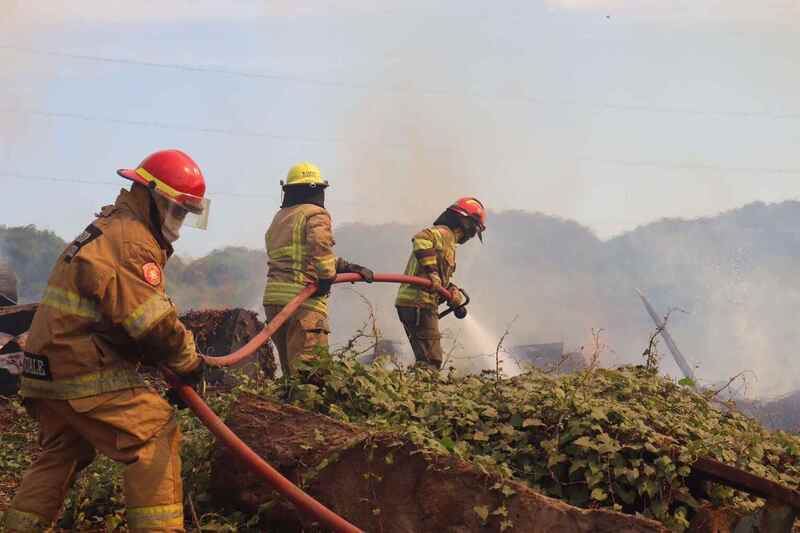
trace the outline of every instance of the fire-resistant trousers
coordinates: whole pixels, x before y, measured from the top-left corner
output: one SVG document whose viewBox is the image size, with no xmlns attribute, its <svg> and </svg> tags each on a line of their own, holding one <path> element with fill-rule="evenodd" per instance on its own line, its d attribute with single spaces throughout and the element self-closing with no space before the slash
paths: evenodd
<svg viewBox="0 0 800 533">
<path fill-rule="evenodd" d="M 296 360 L 300 358 L 308 360 L 316 358 L 320 352 L 328 348 L 328 340 L 330 329 L 327 317 L 322 313 L 301 307 L 279 328 L 271 338 L 278 351 L 282 371 L 284 375 L 290 375 L 296 372 Z M 276 305 L 264 305 L 267 322 L 271 321 L 284 307 Z"/>
<path fill-rule="evenodd" d="M 93 461 L 96 451 L 126 465 L 124 472 L 124 492 L 129 530 L 136 533 L 165 532 L 183 532 L 182 486 L 180 452 L 180 432 L 172 407 L 154 391 L 144 388 L 135 388 L 74 400 L 29 399 L 25 404 L 39 422 L 39 441 L 41 452 L 24 476 L 21 484 L 4 518 L 7 532 L 37 532 L 46 530 L 57 516 L 67 493 L 78 473 Z"/>
<path fill-rule="evenodd" d="M 417 362 L 429 365 L 437 369 L 441 368 L 443 361 L 443 353 L 441 345 L 441 334 L 439 330 L 439 320 L 436 310 L 424 307 L 405 307 L 397 306 L 398 316 L 403 325 L 409 340 Z"/>
</svg>

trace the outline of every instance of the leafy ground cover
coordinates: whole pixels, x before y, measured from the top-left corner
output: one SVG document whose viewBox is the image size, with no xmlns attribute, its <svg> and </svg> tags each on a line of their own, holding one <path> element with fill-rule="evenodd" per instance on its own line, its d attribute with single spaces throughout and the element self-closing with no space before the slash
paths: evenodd
<svg viewBox="0 0 800 533">
<path fill-rule="evenodd" d="M 417 444 L 442 453 L 453 453 L 484 468 L 524 482 L 540 492 L 582 507 L 605 507 L 652 517 L 677 530 L 684 529 L 699 503 L 690 493 L 687 482 L 692 461 L 699 456 L 708 456 L 796 488 L 800 482 L 800 437 L 766 430 L 756 421 L 734 410 L 712 404 L 707 397 L 640 366 L 615 370 L 590 369 L 580 373 L 554 376 L 535 371 L 501 381 L 491 374 L 460 377 L 421 370 L 391 371 L 378 366 L 365 367 L 353 362 L 322 358 L 303 369 L 300 381 L 283 385 L 278 393 L 291 402 L 344 420 L 383 430 L 401 431 Z M 731 506 L 747 512 L 757 509 L 764 502 L 723 486 L 714 486 L 710 496 L 715 506 Z"/>
<path fill-rule="evenodd" d="M 525 483 L 543 493 L 582 507 L 604 507 L 655 518 L 677 531 L 686 528 L 698 504 L 687 485 L 691 462 L 700 455 L 709 456 L 796 488 L 800 483 L 800 437 L 780 432 L 770 432 L 755 421 L 733 410 L 713 405 L 706 397 L 644 368 L 592 369 L 580 373 L 556 376 L 533 371 L 507 380 L 488 374 L 462 377 L 420 369 L 390 370 L 378 365 L 364 366 L 354 361 L 323 357 L 304 366 L 296 380 L 255 382 L 245 379 L 235 391 L 209 394 L 208 401 L 223 415 L 240 390 L 278 399 L 378 431 L 397 431 L 432 453 L 454 454 L 487 470 Z M 185 410 L 180 414 L 184 437 L 184 473 L 188 523 L 201 523 L 204 531 L 257 531 L 259 519 L 215 507 L 207 494 L 213 437 Z M 110 462 L 98 460 L 83 474 L 69 498 L 59 527 L 74 530 L 123 530 L 119 467 Z M 0 510 L 6 503 L 34 449 L 35 428 L 14 401 L 4 407 L 13 414 L 4 420 L 0 450 Z M 763 503 L 759 499 L 716 485 L 709 496 L 714 504 L 752 512 Z"/>
</svg>

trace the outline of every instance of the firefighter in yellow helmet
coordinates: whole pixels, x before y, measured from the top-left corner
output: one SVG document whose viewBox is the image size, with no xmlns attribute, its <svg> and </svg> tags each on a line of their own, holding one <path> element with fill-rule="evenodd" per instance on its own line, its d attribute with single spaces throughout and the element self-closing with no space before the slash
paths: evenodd
<svg viewBox="0 0 800 533">
<path fill-rule="evenodd" d="M 179 430 L 173 408 L 142 380 L 136 369 L 140 363 L 164 364 L 193 384 L 197 382 L 204 366 L 191 333 L 180 322 L 175 308 L 165 293 L 164 266 L 183 225 L 205 226 L 208 212 L 204 178 L 195 162 L 182 151 L 168 150 L 152 154 L 135 169 L 117 171 L 120 175 L 133 181 L 130 191 L 122 189 L 114 205 L 105 206 L 93 222 L 65 250 L 57 260 L 32 323 L 24 356 L 20 393 L 29 412 L 38 419 L 40 452 L 26 473 L 4 518 L 5 532 L 35 532 L 47 530 L 59 512 L 67 492 L 81 470 L 92 463 L 97 451 L 125 465 L 123 487 L 130 532 L 184 532 Z"/>
<path fill-rule="evenodd" d="M 440 369 L 443 361 L 437 308 L 442 301 L 437 289 L 443 287 L 451 291 L 452 299 L 448 304 L 452 307 L 460 306 L 463 296 L 455 285 L 451 283 L 451 278 L 456 269 L 456 247 L 477 235 L 483 240 L 482 234 L 485 229 L 486 212 L 481 202 L 475 198 L 465 197 L 458 200 L 441 214 L 432 226 L 417 233 L 412 240 L 413 249 L 405 270 L 406 275 L 426 277 L 432 281 L 432 288 L 427 290 L 410 284 L 401 284 L 395 303 L 399 318 L 409 339 L 417 362 Z M 462 307 L 456 310 L 456 317 L 463 318 L 466 314 L 466 309 Z"/>
<path fill-rule="evenodd" d="M 267 280 L 263 300 L 267 321 L 272 320 L 282 308 L 309 284 L 316 284 L 319 290 L 278 329 L 272 339 L 278 349 L 282 372 L 290 376 L 296 369 L 296 358 L 313 359 L 319 352 L 327 349 L 330 330 L 328 318 L 328 297 L 332 283 L 338 273 L 358 273 L 368 282 L 373 282 L 373 272 L 369 269 L 336 257 L 333 252 L 334 241 L 330 214 L 325 208 L 325 191 L 329 183 L 322 178 L 319 168 L 309 163 L 300 163 L 290 168 L 285 184 L 282 180 L 283 201 L 265 236 L 268 264 Z"/>
</svg>

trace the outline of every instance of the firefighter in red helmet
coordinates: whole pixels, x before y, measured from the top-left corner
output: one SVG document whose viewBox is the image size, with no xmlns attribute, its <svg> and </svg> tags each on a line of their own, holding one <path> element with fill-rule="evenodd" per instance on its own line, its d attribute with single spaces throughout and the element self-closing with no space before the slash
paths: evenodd
<svg viewBox="0 0 800 533">
<path fill-rule="evenodd" d="M 403 325 L 412 347 L 417 362 L 439 369 L 443 361 L 437 308 L 442 301 L 437 291 L 441 286 L 451 291 L 451 300 L 447 303 L 454 307 L 461 304 L 463 296 L 451 280 L 456 268 L 456 247 L 477 235 L 482 242 L 485 229 L 486 212 L 482 203 L 472 196 L 458 199 L 439 216 L 432 226 L 417 233 L 412 240 L 412 252 L 405 270 L 406 275 L 426 277 L 432 281 L 432 288 L 426 289 L 404 283 L 399 288 L 395 304 L 399 318 Z M 465 309 L 461 308 L 461 317 L 465 316 Z"/>
<path fill-rule="evenodd" d="M 205 181 L 198 165 L 184 152 L 168 149 L 148 156 L 136 169 L 119 170 L 118 175 L 134 181 L 130 190 L 122 190 L 113 205 L 103 207 L 96 219 L 64 250 L 53 269 L 31 327 L 24 356 L 20 393 L 29 412 L 38 419 L 41 451 L 26 474 L 4 518 L 5 531 L 21 532 L 45 531 L 54 520 L 76 475 L 93 461 L 97 451 L 125 465 L 123 486 L 130 532 L 178 532 L 183 530 L 180 434 L 173 408 L 145 382 L 136 370 L 139 363 L 164 364 L 192 384 L 202 376 L 203 360 L 196 352 L 194 338 L 178 319 L 176 309 L 165 293 L 164 268 L 183 225 L 206 228 L 209 202 L 205 195 Z"/>
</svg>

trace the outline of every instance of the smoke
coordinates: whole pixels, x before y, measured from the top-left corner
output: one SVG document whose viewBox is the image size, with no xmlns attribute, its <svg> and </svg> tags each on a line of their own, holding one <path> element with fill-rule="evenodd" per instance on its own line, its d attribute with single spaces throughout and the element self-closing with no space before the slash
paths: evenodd
<svg viewBox="0 0 800 533">
<path fill-rule="evenodd" d="M 345 159 L 346 173 L 352 177 L 352 206 L 360 222 L 383 223 L 389 221 L 420 224 L 431 223 L 455 198 L 476 193 L 472 184 L 474 168 L 474 151 L 478 143 L 470 143 L 463 132 L 483 128 L 482 117 L 474 110 L 450 103 L 443 105 L 442 98 L 409 93 L 368 96 L 360 105 L 360 109 L 348 127 L 346 137 L 353 140 L 345 144 L 350 148 Z"/>
<path fill-rule="evenodd" d="M 770 205 L 756 204 L 715 217 L 690 221 L 661 221 L 608 241 L 599 240 L 591 231 L 573 222 L 540 214 L 517 212 L 491 213 L 486 246 L 474 241 L 459 247 L 455 282 L 466 289 L 472 298 L 470 312 L 476 320 L 471 326 L 450 316 L 440 323 L 447 336 L 443 343 L 446 353 L 456 341 L 455 366 L 476 367 L 473 357 L 491 352 L 509 323 L 517 316 L 503 345 L 510 347 L 526 344 L 564 342 L 566 352 L 591 351 L 591 331 L 601 329 L 600 340 L 607 347 L 600 356 L 601 365 L 643 364 L 642 354 L 655 327 L 634 290 L 642 287 L 661 316 L 674 307 L 682 310 L 670 313 L 668 329 L 704 386 L 723 382 L 743 371 L 750 377 L 749 394 L 765 397 L 785 393 L 800 387 L 800 364 L 794 354 L 798 339 L 795 317 L 800 304 L 800 234 L 794 230 L 800 217 L 800 202 Z M 337 253 L 382 272 L 401 272 L 410 253 L 410 238 L 420 227 L 408 224 L 365 225 L 349 224 L 337 227 Z M 408 344 L 393 308 L 396 286 L 357 286 L 373 302 L 383 337 Z M 334 337 L 341 342 L 368 317 L 362 302 L 338 287 L 331 302 Z M 662 341 L 659 345 L 662 371 L 681 378 L 680 372 Z M 477 365 L 488 369 L 494 363 L 488 359 Z"/>
<path fill-rule="evenodd" d="M 751 25 L 784 23 L 798 14 L 798 5 L 792 1 L 774 2 L 768 5 L 755 3 L 745 0 L 729 0 L 724 3 L 710 0 L 681 0 L 670 2 L 664 2 L 657 0 L 545 0 L 545 4 L 552 8 L 581 12 L 593 12 L 631 18 L 692 21 L 716 23 L 730 21 Z"/>
</svg>

